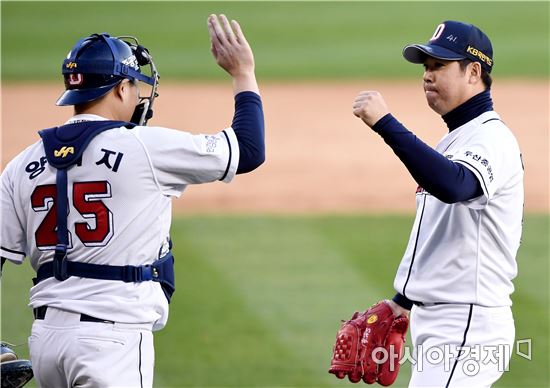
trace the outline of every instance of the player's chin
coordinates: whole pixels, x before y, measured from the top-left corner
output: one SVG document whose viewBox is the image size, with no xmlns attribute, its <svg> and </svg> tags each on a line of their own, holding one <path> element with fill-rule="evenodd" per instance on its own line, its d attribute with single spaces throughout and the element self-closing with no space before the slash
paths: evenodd
<svg viewBox="0 0 550 388">
<path fill-rule="evenodd" d="M 426 99 L 429 106 L 432 110 L 439 114 L 443 114 L 441 104 L 439 99 L 435 95 L 426 93 Z"/>
</svg>

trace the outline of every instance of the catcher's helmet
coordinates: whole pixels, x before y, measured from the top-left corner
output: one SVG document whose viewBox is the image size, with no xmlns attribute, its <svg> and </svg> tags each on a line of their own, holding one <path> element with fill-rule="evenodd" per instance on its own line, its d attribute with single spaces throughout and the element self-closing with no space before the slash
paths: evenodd
<svg viewBox="0 0 550 388">
<path fill-rule="evenodd" d="M 151 96 L 142 98 L 141 111 L 141 124 L 152 116 L 152 102 L 157 95 L 156 91 L 159 75 L 147 49 L 139 45 L 136 38 L 127 36 L 121 37 L 112 37 L 105 33 L 91 35 L 78 41 L 68 54 L 62 65 L 62 73 L 64 77 L 66 90 L 61 97 L 57 100 L 56 105 L 76 105 L 96 100 L 103 96 L 124 79 L 129 79 L 133 81 L 142 81 L 152 86 Z M 146 66 L 150 65 L 151 77 L 141 73 L 140 66 Z M 130 43 L 121 39 L 128 39 L 134 41 Z"/>
</svg>

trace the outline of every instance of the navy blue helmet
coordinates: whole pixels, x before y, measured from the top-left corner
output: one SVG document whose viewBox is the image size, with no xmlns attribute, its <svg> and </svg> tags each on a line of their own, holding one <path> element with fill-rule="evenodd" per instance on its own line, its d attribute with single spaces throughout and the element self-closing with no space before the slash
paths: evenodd
<svg viewBox="0 0 550 388">
<path fill-rule="evenodd" d="M 141 81 L 151 86 L 151 95 L 143 98 L 136 111 L 135 123 L 142 125 L 152 116 L 152 102 L 157 95 L 156 91 L 159 75 L 147 49 L 139 45 L 137 39 L 133 37 L 112 37 L 105 33 L 100 33 L 81 39 L 75 44 L 63 62 L 62 67 L 66 90 L 56 103 L 58 105 L 77 105 L 96 100 L 106 94 L 124 79 L 128 79 L 132 81 Z M 151 76 L 146 75 L 141 72 L 140 66 L 149 66 Z M 122 39 L 127 39 L 133 42 L 128 42 Z"/>
</svg>

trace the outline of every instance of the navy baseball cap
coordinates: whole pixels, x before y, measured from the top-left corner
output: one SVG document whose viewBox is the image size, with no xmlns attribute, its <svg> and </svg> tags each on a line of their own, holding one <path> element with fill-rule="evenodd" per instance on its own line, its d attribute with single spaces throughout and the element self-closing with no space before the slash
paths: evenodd
<svg viewBox="0 0 550 388">
<path fill-rule="evenodd" d="M 426 45 L 420 44 L 411 44 L 404 47 L 403 52 L 403 56 L 407 61 L 418 64 L 423 64 L 427 56 L 445 60 L 461 60 L 467 58 L 479 62 L 486 71 L 490 73 L 494 62 L 492 45 L 488 37 L 480 29 L 473 25 L 456 21 L 445 21 L 438 25 L 432 37 Z"/>
</svg>

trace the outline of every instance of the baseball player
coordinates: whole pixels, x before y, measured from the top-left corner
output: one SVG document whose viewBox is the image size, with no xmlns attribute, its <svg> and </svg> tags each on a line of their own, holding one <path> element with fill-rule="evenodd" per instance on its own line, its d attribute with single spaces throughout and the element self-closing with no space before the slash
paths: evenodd
<svg viewBox="0 0 550 388">
<path fill-rule="evenodd" d="M 229 22 L 225 16 L 210 15 L 207 21 L 213 56 L 218 64 L 232 76 L 235 99 L 235 115 L 231 126 L 214 135 L 196 135 L 172 129 L 144 126 L 151 115 L 157 88 L 158 74 L 149 52 L 132 37 L 112 37 L 106 34 L 94 34 L 78 41 L 69 53 L 62 66 L 66 89 L 56 105 L 74 105 L 74 116 L 61 126 L 40 131 L 41 140 L 26 149 L 8 164 L 2 174 L 2 225 L 1 258 L 19 264 L 27 257 L 37 274 L 30 292 L 30 302 L 35 318 L 29 340 L 30 355 L 36 379 L 40 387 L 151 387 L 153 383 L 154 351 L 152 331 L 160 330 L 167 322 L 169 301 L 175 289 L 173 259 L 170 250 L 171 196 L 179 197 L 188 185 L 216 181 L 230 182 L 235 175 L 252 171 L 264 162 L 265 157 L 263 111 L 254 71 L 253 53 L 236 21 Z M 138 82 L 148 83 L 152 94 L 140 98 Z M 150 70 L 150 77 L 141 69 Z"/>
<path fill-rule="evenodd" d="M 416 191 L 417 212 L 408 244 L 396 274 L 394 286 L 398 294 L 388 303 L 396 316 L 410 314 L 411 334 L 416 363 L 413 368 L 410 386 L 460 387 L 489 386 L 499 378 L 508 365 L 515 334 L 510 295 L 514 289 L 512 281 L 517 272 L 515 257 L 520 244 L 523 208 L 523 168 L 520 151 L 515 137 L 493 108 L 490 73 L 494 65 L 492 44 L 486 34 L 473 25 L 455 21 L 446 21 L 438 25 L 428 44 L 407 44 L 402 53 L 407 61 L 424 65 L 423 84 L 427 103 L 447 124 L 449 131 L 433 149 L 421 141 L 392 115 L 379 92 L 369 91 L 360 92 L 353 104 L 353 113 L 380 135 L 402 162 L 418 184 Z"/>
</svg>

